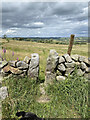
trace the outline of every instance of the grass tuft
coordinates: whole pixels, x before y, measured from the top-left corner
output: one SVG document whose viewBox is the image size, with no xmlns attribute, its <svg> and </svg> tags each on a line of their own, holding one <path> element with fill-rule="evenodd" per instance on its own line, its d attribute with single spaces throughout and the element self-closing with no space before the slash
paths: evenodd
<svg viewBox="0 0 90 120">
<path fill-rule="evenodd" d="M 45 89 L 49 97 L 50 95 L 51 101 L 48 103 L 38 103 L 37 100 L 40 96 L 40 92 L 39 88 L 40 82 L 37 82 L 33 80 L 31 80 L 27 77 L 23 78 L 18 77 L 12 77 L 3 81 L 3 85 L 5 85 L 8 87 L 9 93 L 9 97 L 5 99 L 2 103 L 2 106 L 3 118 L 16 118 L 15 114 L 16 114 L 17 111 L 23 111 L 21 110 L 28 112 L 30 111 L 35 113 L 36 114 L 40 117 L 49 118 L 88 118 L 88 84 L 84 78 L 82 77 L 77 76 L 77 74 L 73 72 L 73 76 L 69 76 L 65 81 L 56 82 L 55 80 L 53 85 L 47 85 L 49 86 Z M 43 82 L 43 79 L 44 78 L 39 78 L 42 79 L 41 82 Z"/>
</svg>

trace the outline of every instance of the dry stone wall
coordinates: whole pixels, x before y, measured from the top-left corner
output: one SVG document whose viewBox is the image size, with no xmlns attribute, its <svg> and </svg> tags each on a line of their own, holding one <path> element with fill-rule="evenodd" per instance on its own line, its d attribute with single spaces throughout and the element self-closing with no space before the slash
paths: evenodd
<svg viewBox="0 0 90 120">
<path fill-rule="evenodd" d="M 32 55 L 31 53 L 31 58 L 30 58 L 27 56 L 25 57 L 23 61 L 15 60 L 17 61 L 10 61 L 8 62 L 4 60 L 5 61 L 0 61 L 0 75 L 4 77 L 10 75 L 14 75 L 23 76 L 27 75 L 28 76 L 32 79 L 38 80 L 39 74 L 39 55 L 37 53 L 33 53 Z"/>
<path fill-rule="evenodd" d="M 90 80 L 90 58 L 87 58 L 83 56 L 78 55 L 74 55 L 70 56 L 67 54 L 63 54 L 65 55 L 59 56 L 58 53 L 54 50 L 50 50 L 49 57 L 48 55 L 46 68 L 45 75 L 45 83 L 44 85 L 53 83 L 54 80 L 61 81 L 61 80 L 65 80 L 68 75 L 72 75 L 72 74 L 77 66 L 77 73 L 79 76 L 83 76 L 89 80 Z M 25 77 L 23 76 L 27 75 L 31 79 L 38 80 L 39 78 L 39 55 L 37 53 L 33 53 L 32 55 L 31 53 L 31 58 L 30 58 L 27 56 L 25 57 L 23 61 L 15 60 L 17 61 L 10 61 L 8 62 L 4 60 L 5 61 L 0 60 L 0 99 L 5 99 L 8 95 L 8 90 L 6 86 L 2 87 L 2 81 L 3 77 L 11 75 L 10 76 L 14 75 L 19 76 Z M 40 87 L 41 93 L 44 94 L 45 94 L 44 88 Z"/>
<path fill-rule="evenodd" d="M 72 75 L 72 74 L 74 71 L 77 66 L 77 73 L 79 76 L 83 76 L 87 78 L 88 79 L 90 79 L 90 58 L 87 58 L 83 56 L 77 55 L 73 55 L 69 56 L 68 54 L 63 54 L 65 55 L 59 56 L 58 53 L 54 50 L 50 50 L 49 57 L 48 55 L 46 68 L 45 75 L 45 83 L 51 83 L 54 81 L 52 80 L 57 80 L 57 81 L 61 80 L 65 80 L 65 79 L 68 75 Z M 26 75 L 30 77 L 30 79 L 38 80 L 39 78 L 39 55 L 37 53 L 33 53 L 32 55 L 31 53 L 31 58 L 30 58 L 27 56 L 25 57 L 23 61 L 15 60 L 17 61 L 8 61 L 8 62 L 4 60 L 5 61 L 0 60 L 0 76 L 6 76 L 11 75 L 24 76 Z"/>
<path fill-rule="evenodd" d="M 83 56 L 77 55 L 73 55 L 69 56 L 68 54 L 65 54 L 61 56 L 58 56 L 58 53 L 54 50 L 50 50 L 49 56 L 47 60 L 46 71 L 45 83 L 50 83 L 54 81 L 52 80 L 58 80 L 56 81 L 65 80 L 66 77 L 68 77 L 68 75 L 72 75 L 73 71 L 74 73 L 75 68 L 77 68 L 77 73 L 79 76 L 83 76 L 88 79 L 90 79 L 90 58 L 87 58 Z"/>
</svg>

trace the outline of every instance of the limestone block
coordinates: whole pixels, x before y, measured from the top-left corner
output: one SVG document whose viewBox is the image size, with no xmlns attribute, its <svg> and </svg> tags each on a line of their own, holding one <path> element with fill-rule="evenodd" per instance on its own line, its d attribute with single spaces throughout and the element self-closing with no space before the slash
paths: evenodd
<svg viewBox="0 0 90 120">
<path fill-rule="evenodd" d="M 9 61 L 8 64 L 13 67 L 17 67 L 16 66 L 17 61 Z"/>
<path fill-rule="evenodd" d="M 77 69 L 77 75 L 79 76 L 83 76 L 85 72 L 85 71 L 80 70 L 82 69 Z"/>
<path fill-rule="evenodd" d="M 49 57 L 47 59 L 46 71 L 50 71 L 54 72 L 57 66 L 59 61 L 59 57 L 57 52 L 54 50 L 50 50 Z"/>
<path fill-rule="evenodd" d="M 72 74 L 72 72 L 76 69 L 74 68 L 66 68 L 66 70 L 65 74 L 68 74 L 66 75 L 71 74 Z"/>
<path fill-rule="evenodd" d="M 21 70 L 29 69 L 28 68 L 28 64 L 27 64 L 23 61 L 18 61 L 16 64 L 17 67 Z"/>
<path fill-rule="evenodd" d="M 24 59 L 24 62 L 28 64 L 30 63 L 30 59 L 27 55 Z"/>
<path fill-rule="evenodd" d="M 31 53 L 31 60 L 29 65 L 28 76 L 33 79 L 37 80 L 39 76 L 39 55 L 37 53 L 33 53 L 32 55 Z"/>
<path fill-rule="evenodd" d="M 59 57 L 59 64 L 62 63 L 66 62 L 65 61 L 64 57 L 60 56 Z"/>
<path fill-rule="evenodd" d="M 57 81 L 65 80 L 65 77 L 63 76 L 58 76 L 56 77 Z"/>
<path fill-rule="evenodd" d="M 8 97 L 8 93 L 6 85 L 5 87 L 1 87 L 0 90 L 0 99 L 3 100 L 7 97 Z"/>
<path fill-rule="evenodd" d="M 75 66 L 75 62 L 74 61 L 70 63 L 65 63 L 66 68 L 74 68 Z"/>
<path fill-rule="evenodd" d="M 72 62 L 71 56 L 67 55 L 69 54 L 64 54 L 63 57 L 65 58 L 66 62 Z"/>
<path fill-rule="evenodd" d="M 53 83 L 53 80 L 56 80 L 56 71 L 59 60 L 59 58 L 58 53 L 54 50 L 50 50 L 49 57 L 47 59 L 46 71 L 45 82 L 48 83 Z"/>
<path fill-rule="evenodd" d="M 5 61 L 0 61 L 0 69 L 1 69 L 9 64 L 8 63 L 8 62 L 4 60 Z"/>
<path fill-rule="evenodd" d="M 62 64 L 58 65 L 58 70 L 62 72 L 66 70 L 65 66 L 63 65 L 65 64 L 60 63 Z"/>
<path fill-rule="evenodd" d="M 19 75 L 23 73 L 23 71 L 18 69 L 19 68 L 10 67 L 11 74 L 12 73 L 16 75 Z"/>
<path fill-rule="evenodd" d="M 80 62 L 84 62 L 85 58 L 86 57 L 82 56 L 79 55 L 78 61 Z"/>
<path fill-rule="evenodd" d="M 80 65 L 82 66 L 80 67 L 82 70 L 86 70 L 87 67 L 86 64 L 83 62 L 82 61 Z"/>
<path fill-rule="evenodd" d="M 78 62 L 79 55 L 75 54 L 77 55 L 71 55 L 72 60 L 75 60 L 73 61 Z"/>
</svg>

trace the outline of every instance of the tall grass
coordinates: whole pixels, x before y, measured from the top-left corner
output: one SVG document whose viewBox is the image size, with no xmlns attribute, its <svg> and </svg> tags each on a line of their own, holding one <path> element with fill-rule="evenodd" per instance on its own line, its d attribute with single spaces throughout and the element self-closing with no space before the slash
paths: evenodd
<svg viewBox="0 0 90 120">
<path fill-rule="evenodd" d="M 89 88 L 88 83 L 85 78 L 78 76 L 77 75 L 77 71 L 75 71 L 72 76 L 70 76 L 64 81 L 57 82 L 55 81 L 54 85 L 49 85 L 47 89 L 48 96 L 49 94 L 52 98 L 53 103 L 54 102 L 53 104 L 60 102 L 65 106 L 69 108 L 72 108 L 73 110 L 73 107 L 82 118 L 88 118 L 89 116 L 89 108 L 88 93 Z"/>
<path fill-rule="evenodd" d="M 49 103 L 38 103 L 37 100 L 40 96 L 40 94 L 39 87 L 40 83 L 44 82 L 45 78 L 45 74 L 46 60 L 48 56 L 50 49 L 55 49 L 59 54 L 60 55 L 65 54 L 67 51 L 68 46 L 67 45 L 49 44 L 39 43 L 20 41 L 13 41 L 11 39 L 9 43 L 7 43 L 3 44 L 3 47 L 6 48 L 7 51 L 6 56 L 6 60 L 10 60 L 12 56 L 12 51 L 14 51 L 14 53 L 13 60 L 17 60 L 16 59 L 19 55 L 19 59 L 22 60 L 23 60 L 25 56 L 30 56 L 31 53 L 37 52 L 40 56 L 40 75 L 39 77 L 40 81 L 38 82 L 30 80 L 28 77 L 22 78 L 18 77 L 18 78 L 14 76 L 10 78 L 8 78 L 3 81 L 3 85 L 8 87 L 9 97 L 5 99 L 2 103 L 2 106 L 3 118 L 13 118 L 15 117 L 17 119 L 15 115 L 17 111 L 21 111 L 22 110 L 27 112 L 29 111 L 33 112 L 39 116 L 39 117 L 52 118 L 78 118 L 82 117 L 83 118 L 87 118 L 89 117 L 88 112 L 88 84 L 84 78 L 82 77 L 77 76 L 77 72 L 73 73 L 73 75 L 68 77 L 65 81 L 59 81 L 61 82 L 54 81 L 54 84 L 52 85 L 48 85 L 48 87 L 46 89 L 47 94 L 50 96 L 51 100 Z M 78 45 L 74 45 L 73 47 L 72 54 L 77 54 L 77 53 L 84 56 L 88 56 L 88 50 L 87 45 L 81 45 L 83 46 Z M 1 52 L 2 54 L 2 50 L 0 50 Z"/>
<path fill-rule="evenodd" d="M 46 91 L 48 95 L 51 99 L 49 103 L 38 103 L 37 100 L 40 96 L 41 95 L 39 89 L 39 87 L 40 83 L 44 81 L 44 78 L 40 78 L 40 80 L 41 81 L 37 82 L 28 78 L 27 77 L 23 78 L 12 77 L 3 81 L 3 85 L 5 85 L 8 87 L 9 97 L 5 99 L 2 103 L 2 106 L 3 118 L 16 118 L 15 114 L 16 114 L 17 111 L 23 111 L 21 110 L 28 112 L 30 111 L 35 113 L 36 114 L 40 117 L 49 118 L 87 118 L 89 117 L 88 112 L 88 84 L 84 78 L 82 77 L 77 76 L 77 74 L 73 72 L 73 76 L 69 76 L 65 81 L 59 81 L 61 82 L 54 81 L 54 84 L 50 85 L 47 86 Z"/>
</svg>

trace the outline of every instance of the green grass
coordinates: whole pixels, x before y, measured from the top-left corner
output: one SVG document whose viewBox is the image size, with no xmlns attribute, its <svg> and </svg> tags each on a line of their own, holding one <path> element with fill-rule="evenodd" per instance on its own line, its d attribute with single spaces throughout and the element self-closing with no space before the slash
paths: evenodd
<svg viewBox="0 0 90 120">
<path fill-rule="evenodd" d="M 5 99 L 2 103 L 2 106 L 3 118 L 14 118 L 17 111 L 23 111 L 21 110 L 28 112 L 30 111 L 35 113 L 36 114 L 40 117 L 51 118 L 88 118 L 88 84 L 83 77 L 80 77 L 76 75 L 76 72 L 71 78 L 70 76 L 64 81 L 62 81 L 58 82 L 54 81 L 54 84 L 50 85 L 46 88 L 46 93 L 47 91 L 48 96 L 50 96 L 51 100 L 49 103 L 38 103 L 37 100 L 40 96 L 40 92 L 39 88 L 40 82 L 44 82 L 43 81 L 44 78 L 40 78 L 40 81 L 38 82 L 31 80 L 28 78 L 27 77 L 23 78 L 12 77 L 3 81 L 3 85 L 7 86 L 9 91 L 9 97 Z"/>
<path fill-rule="evenodd" d="M 48 95 L 51 95 L 52 99 L 53 102 L 54 100 L 54 103 L 53 104 L 60 102 L 61 99 L 61 103 L 64 104 L 65 108 L 67 106 L 70 110 L 72 107 L 72 109 L 74 108 L 81 117 L 82 118 L 86 118 L 90 117 L 88 114 L 89 113 L 88 102 L 88 91 L 89 89 L 88 84 L 84 78 L 79 76 L 78 77 L 76 73 L 77 72 L 73 73 L 73 75 L 68 77 L 65 81 L 57 83 L 55 81 L 54 85 L 49 85 L 47 91 Z M 57 107 L 58 109 L 58 104 Z"/>
<path fill-rule="evenodd" d="M 46 90 L 48 95 L 50 96 L 51 100 L 49 103 L 38 103 L 37 100 L 40 96 L 40 94 L 39 87 L 40 83 L 44 82 L 45 78 L 45 72 L 46 64 L 46 60 L 49 54 L 50 49 L 55 49 L 59 54 L 60 55 L 67 53 L 68 45 L 51 44 L 45 43 L 40 43 L 24 41 L 18 41 L 10 40 L 8 44 L 7 42 L 2 45 L 2 47 L 6 48 L 6 54 L 5 56 L 7 60 L 16 60 L 16 59 L 18 56 L 20 60 L 23 60 L 25 56 L 30 56 L 31 53 L 38 53 L 40 57 L 40 71 L 39 82 L 33 81 L 26 77 L 25 78 L 13 77 L 6 79 L 3 82 L 3 86 L 7 86 L 8 88 L 9 93 L 9 97 L 8 97 L 2 102 L 2 106 L 3 118 L 14 118 L 17 111 L 19 111 L 23 110 L 27 112 L 30 111 L 35 113 L 40 117 L 50 118 L 48 117 L 56 118 L 87 118 L 89 117 L 88 112 L 88 83 L 84 81 L 86 80 L 84 78 L 80 77 L 75 74 L 74 73 L 72 77 L 68 77 L 65 81 L 57 82 L 55 80 L 54 85 L 49 85 Z M 74 45 L 72 50 L 72 54 L 80 54 L 80 55 L 88 57 L 88 45 Z M 14 55 L 12 58 L 12 51 L 14 51 Z M 2 49 L 0 49 L 0 51 L 2 54 L 3 57 Z"/>
<path fill-rule="evenodd" d="M 2 39 L 2 44 L 4 41 L 4 45 L 3 43 L 2 47 L 6 48 L 6 55 L 5 55 L 7 60 L 16 60 L 17 58 L 17 57 L 21 60 L 22 60 L 26 57 L 25 56 L 31 57 L 29 56 L 33 53 L 38 53 L 40 57 L 40 76 L 44 76 L 45 75 L 46 61 L 47 58 L 49 54 L 49 52 L 51 49 L 55 49 L 59 55 L 63 55 L 67 53 L 68 45 L 51 44 L 45 43 L 40 43 L 25 41 L 19 41 L 13 40 L 9 40 L 9 43 L 6 43 L 8 42 Z M 74 45 L 72 49 L 72 54 L 77 54 L 88 57 L 88 44 L 84 45 Z M 2 51 L 2 49 L 0 49 L 0 53 L 1 53 L 3 57 L 4 55 Z M 12 58 L 12 51 L 14 52 L 14 56 Z"/>
</svg>

